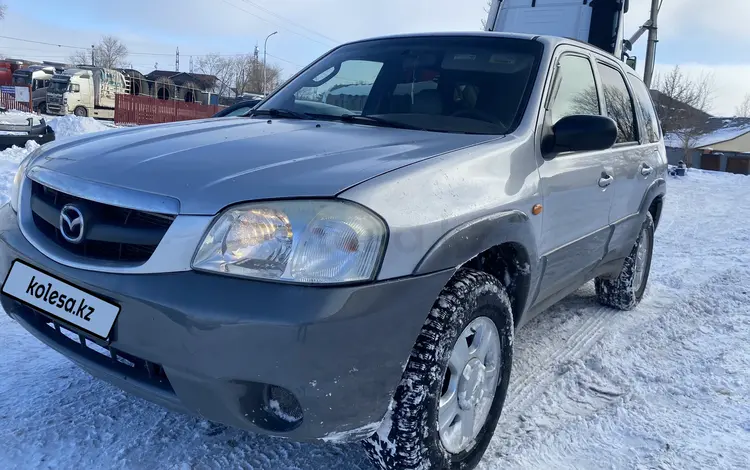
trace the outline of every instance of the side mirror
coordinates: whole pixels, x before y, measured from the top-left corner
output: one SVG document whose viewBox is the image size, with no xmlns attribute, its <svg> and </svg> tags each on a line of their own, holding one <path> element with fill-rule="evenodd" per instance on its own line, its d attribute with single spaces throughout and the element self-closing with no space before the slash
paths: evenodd
<svg viewBox="0 0 750 470">
<path fill-rule="evenodd" d="M 633 56 L 631 56 L 626 59 L 626 64 L 634 70 L 636 70 L 637 66 L 637 57 Z"/>
<path fill-rule="evenodd" d="M 553 154 L 565 152 L 579 152 L 605 150 L 611 148 L 617 140 L 617 125 L 610 117 L 587 115 L 573 115 L 561 119 L 553 126 L 551 138 L 553 142 L 552 149 Z"/>
</svg>

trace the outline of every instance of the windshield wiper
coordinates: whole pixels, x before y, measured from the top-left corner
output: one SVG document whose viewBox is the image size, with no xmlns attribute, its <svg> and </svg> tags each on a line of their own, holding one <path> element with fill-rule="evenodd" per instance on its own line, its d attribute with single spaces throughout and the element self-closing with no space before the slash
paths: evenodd
<svg viewBox="0 0 750 470">
<path fill-rule="evenodd" d="M 309 120 L 313 118 L 306 113 L 302 113 L 286 109 L 271 108 L 271 109 L 254 110 L 250 112 L 249 117 L 259 116 L 264 115 L 268 115 L 274 117 L 293 119 Z"/>
<path fill-rule="evenodd" d="M 346 122 L 377 125 L 387 127 L 416 130 L 425 130 L 424 128 L 412 125 L 373 116 L 368 116 L 348 114 L 344 114 L 338 117 L 341 121 Z"/>
</svg>

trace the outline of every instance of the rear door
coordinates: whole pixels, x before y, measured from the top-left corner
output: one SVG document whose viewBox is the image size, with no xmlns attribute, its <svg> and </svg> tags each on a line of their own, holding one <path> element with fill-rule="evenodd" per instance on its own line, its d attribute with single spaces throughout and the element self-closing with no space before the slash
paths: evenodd
<svg viewBox="0 0 750 470">
<path fill-rule="evenodd" d="M 597 266 L 604 258 L 609 237 L 610 210 L 614 194 L 610 186 L 613 182 L 612 151 L 592 152 L 571 152 L 558 154 L 552 159 L 545 159 L 541 151 L 541 136 L 546 134 L 557 121 L 569 115 L 601 115 L 603 111 L 600 93 L 596 85 L 594 64 L 588 52 L 565 45 L 557 55 L 554 77 L 550 82 L 544 109 L 540 118 L 544 120 L 538 140 L 538 164 L 544 201 L 543 206 L 543 227 L 540 251 L 546 263 L 545 271 L 537 300 L 541 301 L 577 283 Z"/>
<path fill-rule="evenodd" d="M 659 144 L 658 122 L 654 123 L 656 116 L 652 114 L 647 126 L 639 101 L 620 67 L 606 60 L 599 59 L 597 63 L 597 69 L 604 94 L 604 103 L 607 114 L 618 124 L 618 140 L 614 147 L 614 197 L 611 214 L 611 222 L 614 227 L 614 233 L 610 245 L 609 259 L 616 259 L 626 257 L 635 242 L 639 222 L 638 215 L 644 195 L 656 176 L 656 167 L 658 166 Z M 648 93 L 643 84 L 644 92 L 648 99 Z M 649 143 L 652 138 L 656 143 Z"/>
</svg>

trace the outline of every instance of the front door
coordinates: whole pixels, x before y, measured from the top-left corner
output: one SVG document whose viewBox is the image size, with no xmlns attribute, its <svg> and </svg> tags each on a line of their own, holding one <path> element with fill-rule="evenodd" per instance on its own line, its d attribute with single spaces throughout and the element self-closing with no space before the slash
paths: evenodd
<svg viewBox="0 0 750 470">
<path fill-rule="evenodd" d="M 572 287 L 595 268 L 604 258 L 610 234 L 609 224 L 613 193 L 611 186 L 614 181 L 611 150 L 599 152 L 573 152 L 557 154 L 550 160 L 538 155 L 543 201 L 543 226 L 540 251 L 544 258 L 545 265 L 544 274 L 537 298 L 538 303 Z M 571 115 L 601 115 L 603 111 L 600 96 L 596 84 L 592 59 L 587 55 L 565 51 L 559 58 L 557 68 L 545 109 L 545 126 L 552 126 L 562 118 Z"/>
</svg>

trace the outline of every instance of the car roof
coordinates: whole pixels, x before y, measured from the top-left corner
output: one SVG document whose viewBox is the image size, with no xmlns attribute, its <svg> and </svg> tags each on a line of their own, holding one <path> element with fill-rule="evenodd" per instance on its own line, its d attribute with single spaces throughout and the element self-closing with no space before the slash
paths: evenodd
<svg viewBox="0 0 750 470">
<path fill-rule="evenodd" d="M 393 39 L 416 38 L 454 37 L 501 37 L 532 40 L 540 36 L 539 35 L 516 33 L 497 32 L 477 31 L 456 31 L 454 32 L 433 32 L 411 33 L 398 34 L 372 37 L 352 41 L 345 44 L 353 44 L 371 41 Z"/>
<path fill-rule="evenodd" d="M 556 36 L 532 34 L 488 31 L 456 31 L 454 32 L 434 32 L 410 33 L 380 36 L 373 37 L 352 41 L 343 45 L 360 43 L 372 41 L 392 39 L 414 38 L 457 37 L 491 37 L 504 38 L 523 39 L 533 41 L 538 41 L 553 48 L 564 44 L 582 48 L 611 59 L 618 63 L 622 63 L 615 56 L 604 50 L 585 42 L 576 39 Z"/>
</svg>

